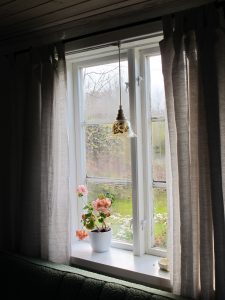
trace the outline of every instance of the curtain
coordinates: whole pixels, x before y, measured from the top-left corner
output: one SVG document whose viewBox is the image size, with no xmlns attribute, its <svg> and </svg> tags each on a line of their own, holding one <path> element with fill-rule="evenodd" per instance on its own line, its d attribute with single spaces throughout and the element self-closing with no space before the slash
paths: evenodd
<svg viewBox="0 0 225 300">
<path fill-rule="evenodd" d="M 35 49 L 18 54 L 1 57 L 1 75 L 0 86 L 3 105 L 1 124 L 1 131 L 4 138 L 1 159 L 3 167 L 1 171 L 3 182 L 1 192 L 0 212 L 1 216 L 0 239 L 0 248 L 31 256 L 43 258 L 57 263 L 68 263 L 69 257 L 69 217 L 68 146 L 66 116 L 66 69 L 63 45 L 59 44 Z"/>
<path fill-rule="evenodd" d="M 212 5 L 202 7 L 163 18 L 164 38 L 160 43 L 165 89 L 169 135 L 170 165 L 170 177 L 172 212 L 173 218 L 172 222 L 170 254 L 171 266 L 171 281 L 174 293 L 197 299 L 225 299 L 225 216 L 224 212 L 225 184 L 225 71 L 225 45 L 224 14 Z"/>
</svg>

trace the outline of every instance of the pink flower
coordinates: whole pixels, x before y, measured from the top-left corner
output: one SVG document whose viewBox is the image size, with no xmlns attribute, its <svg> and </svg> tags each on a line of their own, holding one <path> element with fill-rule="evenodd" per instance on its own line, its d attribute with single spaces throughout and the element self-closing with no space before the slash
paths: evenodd
<svg viewBox="0 0 225 300">
<path fill-rule="evenodd" d="M 92 205 L 96 211 L 101 212 L 102 212 L 108 216 L 110 215 L 109 209 L 111 205 L 111 200 L 107 198 L 102 198 L 104 199 L 97 199 L 93 201 L 92 200 Z"/>
<path fill-rule="evenodd" d="M 101 212 L 102 212 L 107 216 L 105 217 L 109 217 L 111 214 L 109 210 L 105 208 L 101 208 Z"/>
<path fill-rule="evenodd" d="M 76 230 L 76 237 L 80 240 L 84 240 L 88 235 L 88 233 L 84 230 Z"/>
<path fill-rule="evenodd" d="M 77 192 L 79 197 L 85 196 L 88 195 L 88 191 L 86 186 L 82 185 L 78 185 Z"/>
</svg>

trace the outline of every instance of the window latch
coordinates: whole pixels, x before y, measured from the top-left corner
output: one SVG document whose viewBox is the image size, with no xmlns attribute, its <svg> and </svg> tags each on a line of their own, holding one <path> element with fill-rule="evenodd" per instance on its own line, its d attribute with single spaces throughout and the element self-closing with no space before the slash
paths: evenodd
<svg viewBox="0 0 225 300">
<path fill-rule="evenodd" d="M 129 82 L 125 82 L 125 91 L 128 92 L 129 88 Z"/>
<path fill-rule="evenodd" d="M 137 81 L 138 86 L 140 86 L 141 82 L 143 79 L 143 77 L 139 75 L 138 75 L 136 79 Z"/>
<path fill-rule="evenodd" d="M 141 228 L 143 231 L 145 226 L 147 222 L 147 221 L 145 219 L 141 221 Z"/>
<path fill-rule="evenodd" d="M 130 222 L 130 228 L 132 228 L 133 224 L 133 219 L 130 219 L 129 224 Z"/>
</svg>

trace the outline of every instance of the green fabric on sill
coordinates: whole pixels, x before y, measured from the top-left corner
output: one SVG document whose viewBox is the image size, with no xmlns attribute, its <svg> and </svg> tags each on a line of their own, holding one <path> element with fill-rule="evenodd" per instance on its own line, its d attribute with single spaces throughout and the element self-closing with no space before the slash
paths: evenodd
<svg viewBox="0 0 225 300">
<path fill-rule="evenodd" d="M 8 253 L 0 252 L 0 258 L 1 274 L 3 279 L 1 283 L 1 292 L 6 294 L 5 299 L 47 299 L 84 300 L 88 299 L 93 300 L 164 300 L 168 299 L 181 300 L 187 299 L 185 298 L 173 295 L 170 293 L 138 284 L 132 283 L 122 280 L 73 267 L 53 263 Z"/>
</svg>

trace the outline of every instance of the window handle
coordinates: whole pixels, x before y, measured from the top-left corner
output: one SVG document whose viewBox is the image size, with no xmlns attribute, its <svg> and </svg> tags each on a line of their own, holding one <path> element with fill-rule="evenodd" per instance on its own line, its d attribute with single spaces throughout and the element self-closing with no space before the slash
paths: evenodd
<svg viewBox="0 0 225 300">
<path fill-rule="evenodd" d="M 143 79 L 143 77 L 139 75 L 138 75 L 136 79 L 137 81 L 138 86 L 140 86 L 141 82 Z"/>
<path fill-rule="evenodd" d="M 129 89 L 129 82 L 125 82 L 125 89 L 127 93 Z"/>
<path fill-rule="evenodd" d="M 130 228 L 132 228 L 133 224 L 133 219 L 130 219 L 129 224 L 130 222 Z"/>
<path fill-rule="evenodd" d="M 147 221 L 145 219 L 141 221 L 141 228 L 143 231 L 145 226 L 147 222 Z"/>
</svg>

